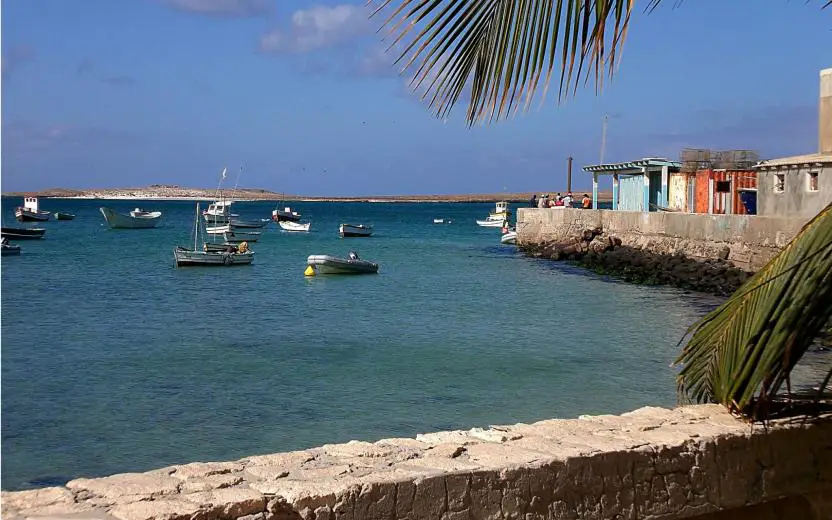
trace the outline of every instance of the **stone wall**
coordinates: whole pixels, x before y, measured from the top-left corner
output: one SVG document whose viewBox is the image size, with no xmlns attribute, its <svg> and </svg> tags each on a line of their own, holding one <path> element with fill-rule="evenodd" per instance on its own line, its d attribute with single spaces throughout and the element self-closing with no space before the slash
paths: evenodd
<svg viewBox="0 0 832 520">
<path fill-rule="evenodd" d="M 719 405 L 701 405 L 673 409 L 645 408 L 618 416 L 585 416 L 575 420 L 549 420 L 528 424 L 426 434 L 415 437 L 330 445 L 294 452 L 255 456 L 229 462 L 184 464 L 147 472 L 71 481 L 64 487 L 2 493 L 3 520 L 30 519 L 207 520 L 319 520 L 644 519 L 798 518 L 808 520 L 828 518 L 832 485 L 832 416 L 822 416 L 812 421 L 782 421 L 754 427 L 731 416 Z"/>
<path fill-rule="evenodd" d="M 624 246 L 661 254 L 678 254 L 698 260 L 722 259 L 744 270 L 755 271 L 761 267 L 795 236 L 807 219 L 803 218 L 780 218 L 745 215 L 716 215 L 663 212 L 632 212 L 605 210 L 559 209 L 543 209 L 521 208 L 517 216 L 518 245 L 523 247 L 570 240 L 581 236 L 586 229 L 600 229 L 605 235 L 616 236 Z"/>
</svg>

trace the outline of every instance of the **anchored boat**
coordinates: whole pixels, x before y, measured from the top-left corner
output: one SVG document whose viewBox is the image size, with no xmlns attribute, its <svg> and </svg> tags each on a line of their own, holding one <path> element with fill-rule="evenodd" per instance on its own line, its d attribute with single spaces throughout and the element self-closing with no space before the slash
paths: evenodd
<svg viewBox="0 0 832 520">
<path fill-rule="evenodd" d="M 484 220 L 477 220 L 476 223 L 482 227 L 503 227 L 505 223 L 509 220 L 511 212 L 508 209 L 508 201 L 498 201 L 495 206 L 495 211 L 489 213 L 489 216 Z"/>
<path fill-rule="evenodd" d="M 42 238 L 44 235 L 46 230 L 42 228 L 24 228 L 2 227 L 1 232 L 2 238 L 7 238 L 11 240 L 38 239 Z"/>
<path fill-rule="evenodd" d="M 243 242 L 238 245 L 224 244 L 208 244 L 203 241 L 203 249 L 198 249 L 201 225 L 199 217 L 199 205 L 197 202 L 194 226 L 194 249 L 178 246 L 174 250 L 175 265 L 179 267 L 190 266 L 217 266 L 250 265 L 253 260 L 254 252 L 249 250 L 247 242 Z"/>
<path fill-rule="evenodd" d="M 75 217 L 75 215 L 70 213 L 61 212 L 57 212 L 54 214 L 57 220 L 73 220 Z"/>
<path fill-rule="evenodd" d="M 290 221 L 285 221 L 281 220 L 277 223 L 284 231 L 295 232 L 309 232 L 312 223 L 302 223 Z"/>
<path fill-rule="evenodd" d="M 20 255 L 21 249 L 19 245 L 10 244 L 7 238 L 3 237 L 0 240 L 0 248 L 2 252 L 2 256 Z"/>
<path fill-rule="evenodd" d="M 355 251 L 351 251 L 346 259 L 327 255 L 310 255 L 307 260 L 308 265 L 304 274 L 307 276 L 313 276 L 317 274 L 373 274 L 378 272 L 379 267 L 376 263 L 360 259 Z"/>
<path fill-rule="evenodd" d="M 15 216 L 17 220 L 22 222 L 27 221 L 48 221 L 51 213 L 47 211 L 41 211 L 38 207 L 38 197 L 24 197 L 24 206 L 15 208 Z"/>
<path fill-rule="evenodd" d="M 150 212 L 137 208 L 133 210 L 127 215 L 118 213 L 111 209 L 101 206 L 100 211 L 104 217 L 109 227 L 113 229 L 144 229 L 156 227 L 162 215 L 161 211 Z"/>
<path fill-rule="evenodd" d="M 373 230 L 372 226 L 359 225 L 347 224 L 341 224 L 339 227 L 339 233 L 341 237 L 368 237 L 372 235 Z"/>
</svg>

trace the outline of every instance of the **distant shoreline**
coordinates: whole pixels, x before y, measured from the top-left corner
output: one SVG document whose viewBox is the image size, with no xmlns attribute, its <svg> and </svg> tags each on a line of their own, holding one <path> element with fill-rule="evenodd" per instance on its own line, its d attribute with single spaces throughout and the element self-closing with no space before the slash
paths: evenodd
<svg viewBox="0 0 832 520">
<path fill-rule="evenodd" d="M 459 203 L 494 202 L 502 200 L 513 202 L 528 202 L 533 192 L 477 194 L 453 194 L 366 196 L 343 197 L 309 196 L 282 194 L 265 190 L 237 189 L 232 198 L 229 194 L 229 190 L 225 192 L 226 198 L 240 202 L 274 201 L 279 202 L 283 200 L 295 202 L 358 202 L 381 203 L 399 202 L 408 203 Z M 33 197 L 59 199 L 98 200 L 163 201 L 214 201 L 217 197 L 217 190 L 171 187 L 104 189 L 89 190 L 51 189 L 32 192 L 14 192 L 4 193 L 2 197 Z M 599 192 L 599 201 L 611 201 L 611 192 Z M 576 198 L 589 191 L 574 192 Z"/>
</svg>

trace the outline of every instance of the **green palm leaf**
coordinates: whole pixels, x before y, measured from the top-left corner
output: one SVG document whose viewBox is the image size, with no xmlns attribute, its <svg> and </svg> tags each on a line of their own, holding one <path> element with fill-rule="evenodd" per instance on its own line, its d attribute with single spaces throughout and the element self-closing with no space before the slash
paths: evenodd
<svg viewBox="0 0 832 520">
<path fill-rule="evenodd" d="M 680 393 L 695 402 L 711 401 L 718 402 L 739 413 L 756 415 L 778 392 L 794 367 L 832 316 L 832 203 L 802 228 L 801 232 L 776 256 L 722 305 L 688 330 L 692 335 L 676 363 L 684 365 L 676 380 Z"/>
<path fill-rule="evenodd" d="M 389 26 L 394 39 L 389 48 L 404 48 L 396 61 L 402 68 L 402 72 L 415 70 L 410 86 L 420 91 L 438 117 L 445 118 L 467 89 L 470 95 L 466 117 L 469 124 L 505 118 L 521 108 L 528 109 L 541 83 L 547 91 L 554 70 L 559 69 L 558 101 L 575 94 L 580 83 L 593 79 L 598 93 L 602 87 L 605 70 L 611 78 L 621 54 L 635 0 L 379 0 L 379 6 L 374 13 L 390 10 L 384 25 Z M 662 0 L 645 0 L 646 11 L 654 10 Z"/>
</svg>

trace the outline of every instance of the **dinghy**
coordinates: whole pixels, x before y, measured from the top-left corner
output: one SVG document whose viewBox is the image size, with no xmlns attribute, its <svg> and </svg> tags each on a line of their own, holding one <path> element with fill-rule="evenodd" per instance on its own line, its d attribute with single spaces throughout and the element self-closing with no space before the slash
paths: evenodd
<svg viewBox="0 0 832 520">
<path fill-rule="evenodd" d="M 2 227 L 1 232 L 2 237 L 12 240 L 39 239 L 43 237 L 46 230 L 42 228 L 22 228 Z"/>
<path fill-rule="evenodd" d="M 517 232 L 515 231 L 509 231 L 501 236 L 501 243 L 506 244 L 515 245 L 516 243 Z"/>
<path fill-rule="evenodd" d="M 75 217 L 75 215 L 70 213 L 61 212 L 57 212 L 54 214 L 57 220 L 73 220 Z"/>
<path fill-rule="evenodd" d="M 313 276 L 317 274 L 372 274 L 377 273 L 379 267 L 376 263 L 360 259 L 356 253 L 351 251 L 346 259 L 327 255 L 310 255 L 307 260 L 308 265 L 304 274 L 307 276 Z"/>
<path fill-rule="evenodd" d="M 104 217 L 109 227 L 115 229 L 143 229 L 152 228 L 156 226 L 160 220 L 162 214 L 160 211 L 148 212 L 137 208 L 133 210 L 127 215 L 121 214 L 105 207 L 101 207 L 100 211 Z"/>
<path fill-rule="evenodd" d="M 309 232 L 312 223 L 302 223 L 290 221 L 285 221 L 281 220 L 277 222 L 281 228 L 286 231 L 293 232 Z"/>
<path fill-rule="evenodd" d="M 2 250 L 2 256 L 20 255 L 21 249 L 19 245 L 10 244 L 7 238 L 3 237 L 0 241 L 0 246 Z"/>
<path fill-rule="evenodd" d="M 228 231 L 222 234 L 224 238 L 227 243 L 255 242 L 260 238 L 261 232 L 250 232 L 232 231 Z"/>
<path fill-rule="evenodd" d="M 341 237 L 368 237 L 372 235 L 372 226 L 359 225 L 347 224 L 341 224 L 339 227 L 339 233 Z"/>
</svg>

